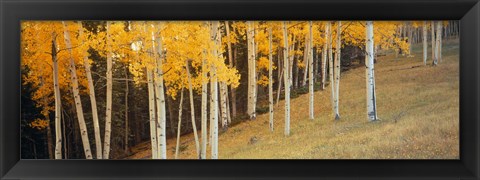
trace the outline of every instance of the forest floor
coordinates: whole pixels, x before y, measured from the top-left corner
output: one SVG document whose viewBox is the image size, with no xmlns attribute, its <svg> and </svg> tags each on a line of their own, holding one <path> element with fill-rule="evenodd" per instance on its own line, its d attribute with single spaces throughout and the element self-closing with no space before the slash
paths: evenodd
<svg viewBox="0 0 480 180">
<path fill-rule="evenodd" d="M 375 68 L 378 117 L 380 121 L 372 123 L 367 120 L 366 108 L 365 79 L 365 68 L 361 67 L 342 72 L 340 81 L 339 108 L 341 119 L 335 122 L 332 112 L 330 86 L 326 86 L 325 90 L 315 92 L 315 119 L 311 121 L 308 117 L 309 111 L 308 107 L 309 95 L 305 94 L 291 100 L 291 133 L 288 137 L 284 135 L 284 101 L 280 101 L 278 105 L 274 105 L 274 132 L 269 131 L 269 113 L 257 115 L 256 120 L 247 120 L 232 127 L 219 135 L 219 159 L 459 159 L 459 44 L 457 40 L 444 40 L 442 59 L 436 67 L 432 66 L 430 47 L 428 47 L 428 66 L 423 65 L 422 45 L 418 44 L 413 47 L 413 57 L 396 56 L 392 51 L 378 58 Z M 195 144 L 193 134 L 188 134 L 181 137 L 180 159 L 196 159 Z M 127 159 L 145 159 L 150 158 L 150 141 L 138 145 L 132 148 L 133 155 Z M 174 158 L 176 138 L 167 139 L 168 151 L 167 158 Z M 207 148 L 207 157 L 210 157 L 210 148 Z"/>
</svg>

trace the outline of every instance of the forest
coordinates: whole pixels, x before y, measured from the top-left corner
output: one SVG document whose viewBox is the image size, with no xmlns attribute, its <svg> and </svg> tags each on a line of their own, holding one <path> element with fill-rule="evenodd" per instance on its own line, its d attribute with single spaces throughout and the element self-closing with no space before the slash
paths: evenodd
<svg viewBox="0 0 480 180">
<path fill-rule="evenodd" d="M 21 158 L 26 159 L 459 159 L 459 21 L 21 21 Z"/>
</svg>

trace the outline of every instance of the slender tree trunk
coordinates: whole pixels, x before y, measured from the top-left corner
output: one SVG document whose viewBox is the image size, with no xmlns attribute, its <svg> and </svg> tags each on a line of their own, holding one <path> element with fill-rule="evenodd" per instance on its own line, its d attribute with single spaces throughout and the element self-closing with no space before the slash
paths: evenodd
<svg viewBox="0 0 480 180">
<path fill-rule="evenodd" d="M 335 100 L 334 102 L 335 96 L 335 90 L 334 71 L 334 61 L 333 57 L 332 44 L 333 34 L 330 30 L 328 36 L 329 37 L 327 41 L 328 41 L 328 55 L 329 73 L 329 78 L 331 89 L 331 98 L 332 110 L 335 116 Z M 331 21 L 327 22 L 328 29 L 332 30 L 331 29 Z"/>
<path fill-rule="evenodd" d="M 288 76 L 290 88 L 292 88 L 293 82 L 293 65 L 296 58 L 294 57 L 296 56 L 294 52 L 295 52 L 296 45 L 295 41 L 296 43 L 296 38 L 295 34 L 292 34 L 293 38 L 292 43 L 292 53 L 289 58 L 290 58 L 289 61 L 289 69 L 288 67 L 289 73 L 288 71 L 289 78 Z"/>
<path fill-rule="evenodd" d="M 441 25 L 441 21 L 437 22 L 436 30 L 435 51 L 435 55 L 433 63 L 433 65 L 437 65 L 440 60 L 441 56 L 439 55 L 441 54 L 440 50 L 441 44 L 440 46 L 441 39 L 440 41 L 441 37 L 441 30 L 442 32 Z"/>
<path fill-rule="evenodd" d="M 183 88 L 181 91 L 181 94 L 179 106 L 178 121 L 177 132 L 177 136 L 175 152 L 175 159 L 178 159 L 178 155 L 180 142 L 181 126 L 182 115 L 183 103 Z"/>
<path fill-rule="evenodd" d="M 313 80 L 314 76 L 313 65 L 314 67 L 313 56 L 313 38 L 312 25 L 312 21 L 309 21 L 309 33 L 308 44 L 309 52 L 308 50 L 309 65 L 309 88 L 310 96 L 309 101 L 310 99 L 309 105 L 309 109 L 310 109 L 309 113 L 310 115 L 310 119 L 314 120 L 314 82 Z M 305 71 L 305 75 L 307 72 L 308 71 Z"/>
<path fill-rule="evenodd" d="M 107 21 L 107 30 L 106 28 L 107 34 L 107 67 L 106 74 L 107 78 L 106 99 L 106 108 L 105 129 L 105 135 L 104 139 L 103 158 L 105 159 L 109 159 L 110 148 L 111 132 L 112 107 L 112 70 L 113 72 L 112 65 L 113 67 L 112 58 L 112 53 L 110 41 L 111 41 L 110 36 L 109 28 L 111 23 Z"/>
<path fill-rule="evenodd" d="M 327 55 L 328 47 L 329 46 L 328 43 L 330 37 L 329 35 L 330 27 L 327 21 L 327 24 L 325 26 L 324 39 L 326 40 L 324 46 L 323 44 L 322 59 L 322 65 L 321 69 L 322 79 L 322 90 L 326 89 L 325 88 L 326 74 Z"/>
<path fill-rule="evenodd" d="M 92 117 L 93 121 L 95 138 L 96 154 L 97 159 L 102 159 L 103 152 L 102 149 L 101 133 L 100 132 L 99 120 L 98 116 L 96 99 L 94 86 L 93 79 L 91 73 L 90 63 L 88 61 L 88 57 L 86 54 L 84 57 L 83 63 L 88 84 L 88 86 L 90 101 L 92 112 Z M 78 23 L 80 28 L 79 35 L 79 37 L 83 37 L 83 27 L 81 22 L 79 21 Z M 87 40 L 83 39 L 83 43 Z M 88 52 L 84 52 L 85 54 Z"/>
<path fill-rule="evenodd" d="M 302 83 L 302 87 L 305 87 L 307 82 L 307 75 L 310 73 L 308 73 L 310 66 L 309 68 L 310 60 L 310 56 L 309 58 L 310 53 L 309 35 L 310 34 L 306 34 L 305 37 L 304 58 L 303 56 L 303 61 L 305 66 L 303 76 Z"/>
<path fill-rule="evenodd" d="M 157 114 L 157 132 L 158 148 L 159 154 L 158 158 L 163 159 L 167 159 L 166 150 L 166 117 L 165 96 L 164 90 L 163 73 L 162 69 L 163 65 L 163 60 L 164 56 L 163 55 L 162 40 L 161 36 L 156 37 L 152 30 L 152 47 L 154 58 L 156 61 L 154 82 L 155 86 Z M 160 27 L 157 28 L 161 29 Z"/>
<path fill-rule="evenodd" d="M 252 21 L 247 21 L 247 30 L 248 52 L 248 90 L 247 109 L 247 113 L 250 119 L 255 119 L 256 117 L 255 101 L 256 97 L 256 69 L 255 71 L 256 65 L 255 52 L 254 31 L 254 26 Z"/>
<path fill-rule="evenodd" d="M 436 49 L 435 41 L 436 43 L 435 36 L 436 38 L 435 33 L 435 22 L 433 21 L 431 21 L 431 42 L 432 52 L 431 50 L 432 54 L 432 61 L 436 61 L 435 60 L 435 47 Z M 432 62 L 434 63 L 436 62 Z"/>
<path fill-rule="evenodd" d="M 374 43 L 373 22 L 371 21 L 367 21 L 366 26 L 366 62 L 365 60 L 366 65 L 367 77 L 366 76 L 367 88 L 367 113 L 369 121 L 375 121 L 379 118 L 377 118 L 376 103 L 375 84 L 374 71 Z"/>
<path fill-rule="evenodd" d="M 74 98 L 77 116 L 79 124 L 85 156 L 86 159 L 92 159 L 92 156 L 88 137 L 88 133 L 84 117 L 82 105 L 80 96 L 79 92 L 78 81 L 74 59 L 73 60 L 72 47 L 69 32 L 68 33 L 67 27 L 64 21 L 62 21 L 63 26 L 64 30 L 64 37 L 65 43 L 69 53 L 70 66 L 69 70 L 71 74 L 72 90 Z"/>
<path fill-rule="evenodd" d="M 220 90 L 220 96 L 221 114 L 221 122 L 223 130 L 227 130 L 228 126 L 227 106 L 227 87 L 225 82 L 219 82 Z"/>
<path fill-rule="evenodd" d="M 278 59 L 277 63 L 277 67 L 278 71 L 277 70 L 278 76 L 278 87 L 276 95 L 277 95 L 276 100 L 276 105 L 278 108 L 280 96 L 281 93 L 282 83 L 283 74 L 282 61 L 283 58 L 281 57 L 283 50 L 284 49 L 278 48 L 277 55 L 278 55 L 277 58 Z"/>
<path fill-rule="evenodd" d="M 125 98 L 124 96 L 125 104 L 125 110 L 124 115 L 125 120 L 124 141 L 125 141 L 124 146 L 125 144 L 124 150 L 127 155 L 129 146 L 128 142 L 129 132 L 129 121 L 128 114 L 129 109 L 128 102 L 129 91 L 128 68 L 128 63 L 125 67 Z"/>
<path fill-rule="evenodd" d="M 205 58 L 203 58 L 202 61 L 202 68 L 201 66 L 202 72 L 202 94 L 201 113 L 201 134 L 202 132 L 201 140 L 202 144 L 201 145 L 201 150 L 199 158 L 202 159 L 206 159 L 206 153 L 208 137 L 207 134 L 207 87 L 208 89 L 207 84 L 208 78 L 207 80 L 206 66 L 207 66 Z"/>
<path fill-rule="evenodd" d="M 269 81 L 268 87 L 269 91 L 269 126 L 271 131 L 273 132 L 274 128 L 273 109 L 273 93 L 272 72 L 272 68 L 273 64 L 272 59 L 273 61 L 272 52 L 272 27 L 269 27 L 268 31 L 269 35 L 269 79 L 268 77 Z"/>
<path fill-rule="evenodd" d="M 427 21 L 424 21 L 423 26 L 423 61 L 425 66 L 427 62 L 427 51 L 428 47 L 427 36 Z"/>
<path fill-rule="evenodd" d="M 438 39 L 438 47 L 439 45 L 438 58 L 441 63 L 442 61 L 442 42 L 443 36 L 442 38 L 443 30 L 443 23 L 444 22 L 440 21 L 438 22 L 438 26 L 439 26 L 441 27 L 437 27 L 437 31 L 441 31 L 437 33 L 441 34 L 440 35 Z"/>
<path fill-rule="evenodd" d="M 409 51 L 409 55 L 413 54 L 412 50 L 413 36 L 413 29 L 412 22 L 408 22 L 407 26 L 408 30 L 408 35 Z"/>
<path fill-rule="evenodd" d="M 62 159 L 62 140 L 61 115 L 62 111 L 61 104 L 61 98 L 59 84 L 58 73 L 58 63 L 57 52 L 56 35 L 54 32 L 52 35 L 52 48 L 51 52 L 53 61 L 53 80 L 54 86 L 55 108 L 55 137 L 56 135 L 55 142 L 55 159 Z"/>
<path fill-rule="evenodd" d="M 190 108 L 191 113 L 192 125 L 194 133 L 195 142 L 197 154 L 197 156 L 200 156 L 200 145 L 197 130 L 195 118 L 195 112 L 193 95 L 193 91 L 191 79 L 190 69 L 189 64 L 187 59 L 186 63 L 186 67 L 188 82 L 189 90 Z M 183 92 L 182 95 L 183 97 Z M 179 117 L 180 119 L 180 114 Z M 181 112 L 180 110 L 179 112 Z"/>
<path fill-rule="evenodd" d="M 288 136 L 290 135 L 290 78 L 288 69 L 289 69 L 288 49 L 288 37 L 287 26 L 285 21 L 283 21 L 283 26 L 284 46 L 284 73 L 285 93 L 285 135 Z"/>
<path fill-rule="evenodd" d="M 340 80 L 341 60 L 341 21 L 337 21 L 337 31 L 336 50 L 336 57 L 334 65 L 335 65 L 335 72 L 334 70 L 335 76 L 335 84 L 334 82 L 335 87 L 335 91 L 334 106 L 335 120 L 339 120 L 340 119 L 339 110 L 339 88 Z"/>
<path fill-rule="evenodd" d="M 152 159 L 158 159 L 158 145 L 156 129 L 157 124 L 156 121 L 155 102 L 156 96 L 155 98 L 154 81 L 153 72 L 147 68 L 146 67 L 148 86 L 149 107 L 149 115 L 150 129 L 151 147 L 152 155 Z"/>
</svg>

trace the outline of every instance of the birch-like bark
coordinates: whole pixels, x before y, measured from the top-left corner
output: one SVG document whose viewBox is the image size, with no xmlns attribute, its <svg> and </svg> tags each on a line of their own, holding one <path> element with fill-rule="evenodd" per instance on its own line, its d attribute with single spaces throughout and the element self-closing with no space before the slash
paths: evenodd
<svg viewBox="0 0 480 180">
<path fill-rule="evenodd" d="M 435 55 L 433 63 L 433 65 L 437 65 L 440 60 L 440 48 L 441 44 L 440 42 L 442 29 L 441 28 L 441 21 L 437 22 L 436 28 L 436 32 L 435 47 Z"/>
<path fill-rule="evenodd" d="M 289 68 L 288 49 L 288 37 L 287 26 L 285 21 L 283 21 L 283 27 L 284 47 L 284 73 L 285 93 L 285 135 L 288 136 L 290 135 L 290 83 Z"/>
<path fill-rule="evenodd" d="M 59 86 L 58 73 L 58 65 L 57 50 L 56 35 L 54 32 L 52 35 L 52 47 L 51 52 L 53 63 L 53 79 L 54 87 L 55 109 L 55 159 L 62 159 L 62 141 L 61 114 L 61 98 Z"/>
<path fill-rule="evenodd" d="M 154 79 L 152 70 L 150 70 L 146 68 L 147 75 L 148 89 L 149 109 L 149 117 L 150 133 L 151 143 L 152 159 L 158 159 L 158 145 L 156 129 L 156 115 L 155 108 L 156 110 L 155 103 L 155 99 L 156 99 L 155 95 L 154 84 L 153 79 Z"/>
<path fill-rule="evenodd" d="M 374 43 L 373 22 L 371 21 L 367 21 L 366 24 L 366 62 L 365 60 L 366 66 L 366 80 L 367 92 L 366 90 L 367 98 L 367 114 L 369 121 L 377 121 L 376 100 L 375 88 L 374 67 Z"/>
<path fill-rule="evenodd" d="M 202 57 L 202 68 L 201 66 L 202 72 L 202 92 L 201 99 L 202 97 L 201 108 L 201 134 L 202 132 L 201 141 L 201 150 L 199 158 L 202 159 L 206 159 L 206 153 L 208 137 L 207 134 L 207 107 L 207 87 L 208 89 L 207 82 L 207 72 L 206 66 L 205 57 Z"/>
<path fill-rule="evenodd" d="M 304 64 L 305 66 L 303 76 L 302 83 L 302 87 L 305 87 L 307 82 L 307 75 L 309 74 L 308 72 L 310 67 L 309 66 L 310 62 L 309 64 L 310 59 L 309 57 L 310 53 L 309 35 L 310 34 L 305 34 L 305 42 L 303 62 L 306 64 Z M 297 73 L 298 75 L 298 70 Z"/>
<path fill-rule="evenodd" d="M 321 72 L 322 76 L 322 90 L 326 89 L 325 88 L 325 84 L 327 72 L 326 71 L 327 58 L 328 44 L 329 40 L 328 39 L 330 38 L 329 35 L 330 28 L 327 23 L 325 26 L 325 30 L 324 34 L 325 44 L 323 45 L 322 58 Z"/>
<path fill-rule="evenodd" d="M 166 150 L 166 114 L 165 95 L 164 91 L 163 72 L 162 68 L 163 66 L 163 61 L 164 57 L 162 47 L 162 40 L 161 36 L 155 37 L 152 31 L 152 43 L 156 61 L 154 84 L 155 84 L 156 101 L 157 107 L 157 134 L 159 157 L 161 159 L 167 159 Z M 157 48 L 155 50 L 155 43 Z"/>
<path fill-rule="evenodd" d="M 85 73 L 87 78 L 89 93 L 90 101 L 92 112 L 92 116 L 94 128 L 95 143 L 96 149 L 96 158 L 101 160 L 103 156 L 102 145 L 100 130 L 98 114 L 97 107 L 95 92 L 93 80 L 91 73 L 91 69 L 90 64 L 88 61 L 88 56 L 84 54 L 83 66 L 84 64 Z M 79 28 L 79 37 L 83 37 L 83 27 L 81 22 L 80 21 L 78 22 Z M 82 39 L 85 44 L 86 39 Z M 88 52 L 84 52 L 85 54 Z"/>
<path fill-rule="evenodd" d="M 250 119 L 255 119 L 256 117 L 255 101 L 256 97 L 255 92 L 256 94 L 255 86 L 256 88 L 256 72 L 255 68 L 256 68 L 255 52 L 254 31 L 254 26 L 252 21 L 247 21 L 247 39 L 248 47 L 247 45 L 248 53 L 248 90 L 247 109 L 247 113 Z"/>
<path fill-rule="evenodd" d="M 188 59 L 186 62 L 186 68 L 188 81 L 189 91 L 190 106 L 192 125 L 194 133 L 195 142 L 197 154 L 197 156 L 200 156 L 200 144 L 198 136 L 196 123 L 195 118 L 195 112 L 193 94 L 193 89 L 191 79 L 190 67 L 189 66 Z M 182 95 L 183 97 L 183 94 Z"/>
<path fill-rule="evenodd" d="M 330 30 L 329 32 L 328 37 L 328 55 L 329 73 L 329 78 L 331 89 L 331 99 L 332 111 L 334 114 L 335 116 L 335 100 L 334 102 L 335 96 L 335 90 L 334 71 L 334 61 L 333 57 L 332 44 L 333 34 Z M 331 30 L 331 21 L 327 22 L 327 28 Z"/>
<path fill-rule="evenodd" d="M 428 45 L 427 36 L 428 38 L 427 33 L 427 21 L 424 21 L 423 24 L 423 61 L 425 66 L 427 63 L 427 57 Z"/>
<path fill-rule="evenodd" d="M 179 106 L 178 120 L 177 131 L 177 136 L 175 152 L 175 159 L 178 159 L 178 155 L 180 142 L 181 122 L 182 118 L 183 102 L 183 88 L 181 91 L 181 94 Z"/>
<path fill-rule="evenodd" d="M 340 119 L 339 110 L 339 87 L 340 82 L 341 58 L 341 21 L 337 21 L 337 32 L 336 47 L 336 51 L 335 55 L 336 55 L 334 66 L 335 64 L 335 71 L 334 69 L 335 77 L 335 84 L 334 82 L 335 88 L 335 92 L 334 97 L 335 95 L 334 102 L 334 113 L 335 120 L 339 120 Z"/>
<path fill-rule="evenodd" d="M 212 130 L 211 151 L 211 159 L 218 159 L 218 113 L 219 115 L 218 108 L 218 83 L 216 71 L 216 66 L 212 64 L 211 67 L 211 81 L 212 87 L 211 91 L 212 101 L 211 107 L 213 110 L 211 116 L 213 116 L 212 120 L 213 120 L 212 124 L 213 124 Z M 218 31 L 219 26 L 219 22 L 217 21 L 213 21 L 212 24 L 212 39 L 217 47 L 220 43 L 219 42 L 220 34 Z M 213 53 L 215 57 L 220 57 L 220 55 L 217 49 L 213 49 Z"/>
<path fill-rule="evenodd" d="M 309 32 L 308 45 L 309 49 L 308 53 L 309 65 L 309 89 L 310 95 L 309 100 L 309 109 L 310 119 L 314 120 L 314 83 L 313 79 L 314 77 L 313 64 L 314 66 L 313 57 L 313 38 L 312 25 L 312 21 L 309 21 Z M 306 70 L 305 75 L 307 72 Z"/>
<path fill-rule="evenodd" d="M 71 75 L 72 88 L 77 116 L 80 129 L 80 132 L 84 151 L 86 159 L 92 159 L 92 155 L 91 153 L 88 135 L 88 133 L 85 121 L 83 111 L 81 100 L 79 92 L 78 81 L 78 76 L 77 78 L 75 63 L 73 57 L 71 41 L 69 31 L 68 33 L 67 27 L 64 21 L 62 21 L 63 26 L 64 30 L 64 37 L 65 43 L 69 53 L 69 57 L 70 65 L 69 70 Z"/>
<path fill-rule="evenodd" d="M 220 90 L 220 97 L 221 115 L 221 122 L 223 130 L 227 130 L 228 126 L 227 106 L 227 87 L 225 82 L 219 82 Z"/>
<path fill-rule="evenodd" d="M 272 59 L 273 61 L 272 52 L 272 27 L 269 27 L 268 31 L 269 35 L 269 78 L 268 76 L 269 82 L 268 86 L 269 92 L 269 126 L 271 131 L 273 132 L 274 128 L 273 109 L 273 91 L 272 72 L 272 68 L 273 64 Z"/>
<path fill-rule="evenodd" d="M 110 41 L 111 41 L 109 29 L 110 29 L 110 23 L 111 22 L 107 21 L 107 29 L 106 27 L 107 35 L 107 63 L 106 78 L 107 82 L 106 93 L 106 110 L 104 142 L 103 154 L 103 158 L 105 159 L 109 159 L 110 148 L 111 132 L 112 107 L 112 89 L 113 85 L 112 78 L 112 68 L 113 64 L 112 59 L 112 53 Z"/>
</svg>

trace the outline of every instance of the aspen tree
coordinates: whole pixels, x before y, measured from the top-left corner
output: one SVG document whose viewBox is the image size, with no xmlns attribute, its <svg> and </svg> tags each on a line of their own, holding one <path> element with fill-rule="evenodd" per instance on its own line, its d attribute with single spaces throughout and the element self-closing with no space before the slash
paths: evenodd
<svg viewBox="0 0 480 180">
<path fill-rule="evenodd" d="M 326 73 L 327 57 L 327 53 L 329 45 L 329 41 L 330 35 L 329 37 L 330 30 L 330 26 L 328 25 L 328 21 L 327 24 L 324 26 L 325 28 L 324 36 L 325 42 L 323 46 L 322 57 L 322 71 L 321 69 L 322 77 L 322 90 L 326 89 L 325 88 L 325 84 L 327 72 Z"/>
<path fill-rule="evenodd" d="M 313 63 L 314 65 L 313 58 L 313 38 L 312 25 L 312 21 L 309 21 L 309 32 L 308 45 L 309 49 L 308 53 L 309 65 L 309 88 L 310 96 L 309 100 L 310 100 L 309 106 L 310 112 L 309 110 L 310 118 L 310 119 L 314 120 L 314 84 L 313 77 L 314 79 L 313 72 Z"/>
<path fill-rule="evenodd" d="M 72 87 L 73 96 L 74 96 L 76 110 L 82 141 L 84 151 L 86 159 L 92 159 L 92 153 L 91 155 L 90 145 L 88 137 L 88 133 L 84 117 L 82 105 L 80 96 L 79 92 L 78 81 L 75 64 L 73 57 L 72 50 L 70 35 L 67 28 L 66 24 L 63 20 L 62 22 L 64 30 L 64 37 L 65 43 L 69 53 L 70 67 L 69 72 L 70 70 L 70 76 L 72 83 L 71 87 Z"/>
<path fill-rule="evenodd" d="M 159 154 L 158 158 L 163 159 L 167 159 L 166 152 L 166 110 L 165 99 L 163 73 L 163 60 L 164 58 L 162 44 L 162 39 L 161 35 L 157 37 L 155 35 L 156 28 L 160 30 L 163 27 L 157 27 L 153 24 L 152 25 L 152 50 L 153 56 L 156 62 L 154 75 L 154 79 L 157 113 L 157 134 L 158 148 Z"/>
<path fill-rule="evenodd" d="M 196 124 L 195 119 L 194 98 L 193 100 L 193 91 L 191 79 L 190 69 L 189 64 L 187 59 L 186 64 L 186 68 L 188 81 L 189 93 L 190 105 L 191 117 L 194 134 L 197 156 L 200 156 L 200 148 L 199 141 Z M 183 90 L 182 92 L 182 99 L 183 97 Z M 179 119 L 181 118 L 179 115 Z M 180 110 L 179 112 L 181 112 Z"/>
<path fill-rule="evenodd" d="M 96 155 L 97 159 L 102 159 L 103 155 L 102 147 L 102 143 L 101 139 L 99 122 L 95 92 L 93 80 L 91 73 L 90 63 L 88 61 L 88 56 L 84 55 L 84 58 L 83 63 L 87 79 L 89 92 L 90 101 L 92 112 L 92 116 L 94 128 L 95 141 L 96 151 Z M 83 34 L 83 27 L 81 22 L 80 21 L 78 22 L 79 28 L 79 37 L 83 39 L 83 43 L 87 43 L 85 38 Z M 85 50 L 84 54 L 87 54 Z"/>
<path fill-rule="evenodd" d="M 366 80 L 367 92 L 366 90 L 367 98 L 367 113 L 369 121 L 374 121 L 378 120 L 377 116 L 376 103 L 375 85 L 374 66 L 374 43 L 373 22 L 371 21 L 367 21 L 366 24 L 366 58 L 365 62 L 366 68 Z"/>
<path fill-rule="evenodd" d="M 433 21 L 430 22 L 431 26 L 431 42 L 432 52 L 431 50 L 432 56 L 432 61 L 436 61 L 435 60 L 435 47 L 436 49 L 435 41 L 436 43 L 435 36 L 436 38 L 435 33 L 436 29 L 435 26 L 435 22 Z M 433 63 L 435 62 L 431 62 Z"/>
<path fill-rule="evenodd" d="M 58 73 L 59 75 L 58 68 L 57 46 L 56 39 L 56 33 L 52 33 L 52 46 L 51 53 L 53 61 L 53 81 L 54 85 L 55 107 L 55 137 L 56 135 L 55 144 L 55 159 L 62 159 L 62 133 L 61 135 L 62 130 L 61 125 L 61 98 L 59 84 Z"/>
<path fill-rule="evenodd" d="M 217 78 L 216 69 L 215 65 L 211 65 L 211 82 L 213 86 L 211 93 L 213 103 L 211 106 L 212 110 L 213 108 L 213 113 L 211 114 L 213 121 L 213 131 L 211 143 L 211 158 L 214 159 L 218 159 L 218 83 Z M 219 32 L 218 34 L 219 22 L 217 21 L 213 21 L 212 24 L 212 35 L 215 45 L 219 45 L 218 40 L 219 42 Z M 217 49 L 216 50 L 215 48 L 213 53 L 216 58 L 220 57 L 219 56 Z"/>
<path fill-rule="evenodd" d="M 423 32 L 423 60 L 425 66 L 427 62 L 427 51 L 428 47 L 427 36 L 427 21 L 424 21 L 423 24 L 423 30 L 422 28 Z"/>
<path fill-rule="evenodd" d="M 202 134 L 201 139 L 202 144 L 201 145 L 201 150 L 199 158 L 202 159 L 206 159 L 206 155 L 207 143 L 208 139 L 207 132 L 207 104 L 208 100 L 207 99 L 207 88 L 208 90 L 207 81 L 207 72 L 206 66 L 207 66 L 206 62 L 205 57 L 202 57 L 202 64 L 201 68 L 202 76 L 202 90 L 201 88 L 202 93 L 201 98 L 202 98 L 201 109 L 201 130 Z M 206 52 L 202 53 L 205 54 L 205 53 Z"/>
<path fill-rule="evenodd" d="M 247 110 L 247 115 L 248 113 L 250 119 L 255 119 L 256 117 L 255 101 L 256 97 L 256 73 L 255 52 L 254 31 L 254 22 L 250 21 L 247 21 L 247 28 L 248 58 L 248 89 Z"/>
<path fill-rule="evenodd" d="M 230 32 L 229 21 L 225 21 L 226 34 L 228 38 L 227 39 L 227 46 L 229 63 L 229 67 L 233 69 L 234 61 L 232 53 L 232 49 L 231 45 L 232 45 L 230 36 Z M 231 92 L 232 111 L 231 110 L 232 114 L 231 114 L 234 118 L 236 115 L 236 95 L 235 88 L 231 87 L 230 94 Z M 235 32 L 236 31 L 232 32 L 235 33 Z"/>
<path fill-rule="evenodd" d="M 274 128 L 273 109 L 273 92 L 272 73 L 272 65 L 273 67 L 272 58 L 273 60 L 272 53 L 272 27 L 269 27 L 268 31 L 269 35 L 269 70 L 269 82 L 268 86 L 269 92 L 269 126 L 271 131 L 273 132 Z"/>
<path fill-rule="evenodd" d="M 175 152 L 175 159 L 178 159 L 178 155 L 180 142 L 181 123 L 182 118 L 183 96 L 183 91 L 181 91 L 181 94 L 179 106 L 178 120 L 177 131 L 177 136 Z"/>
<path fill-rule="evenodd" d="M 334 63 L 332 47 L 332 43 L 333 35 L 332 31 L 329 31 L 328 38 L 328 55 L 329 73 L 329 78 L 331 89 L 331 98 L 332 110 L 335 116 L 336 109 L 335 106 L 335 90 L 334 71 Z M 328 29 L 332 30 L 331 22 L 329 22 L 331 21 L 327 22 Z"/>
<path fill-rule="evenodd" d="M 290 86 L 291 88 L 289 74 L 288 68 L 289 69 L 288 49 L 288 35 L 287 26 L 285 21 L 283 21 L 283 25 L 284 49 L 284 73 L 285 93 L 285 135 L 288 136 L 290 135 Z"/>
<path fill-rule="evenodd" d="M 107 83 L 106 92 L 106 105 L 105 132 L 103 154 L 103 158 L 105 159 L 109 159 L 110 147 L 111 133 L 112 105 L 112 86 L 113 88 L 112 73 L 113 69 L 112 68 L 113 64 L 112 59 L 113 52 L 112 54 L 111 39 L 109 30 L 110 28 L 111 22 L 107 21 L 106 31 L 107 33 L 106 41 L 107 47 L 107 60 L 106 81 L 107 79 L 106 85 Z"/>
<path fill-rule="evenodd" d="M 149 118 L 151 143 L 152 155 L 152 159 L 158 159 L 158 145 L 156 129 L 157 124 L 156 119 L 156 115 L 155 108 L 156 110 L 155 103 L 155 94 L 153 78 L 153 72 L 147 68 L 145 68 L 147 72 L 148 91 L 149 103 Z"/>
<path fill-rule="evenodd" d="M 341 21 L 337 21 L 337 32 L 336 47 L 336 51 L 335 55 L 336 55 L 334 66 L 335 66 L 334 74 L 335 80 L 334 87 L 335 85 L 334 102 L 334 114 L 335 120 L 339 120 L 340 119 L 339 110 L 339 87 L 340 82 L 341 58 Z"/>
</svg>

